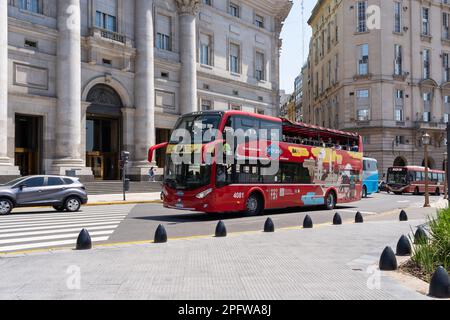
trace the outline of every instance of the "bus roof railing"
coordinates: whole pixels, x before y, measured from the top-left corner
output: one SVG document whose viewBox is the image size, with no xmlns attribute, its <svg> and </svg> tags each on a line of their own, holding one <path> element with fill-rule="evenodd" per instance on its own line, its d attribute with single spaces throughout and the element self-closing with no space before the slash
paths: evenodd
<svg viewBox="0 0 450 320">
<path fill-rule="evenodd" d="M 359 139 L 359 134 L 351 132 L 346 132 L 322 127 L 303 123 L 299 122 L 293 122 L 287 119 L 282 119 L 283 123 L 283 131 L 292 133 L 303 134 L 311 136 L 315 136 L 319 135 L 324 138 L 331 138 L 335 137 L 352 139 L 356 140 Z"/>
</svg>

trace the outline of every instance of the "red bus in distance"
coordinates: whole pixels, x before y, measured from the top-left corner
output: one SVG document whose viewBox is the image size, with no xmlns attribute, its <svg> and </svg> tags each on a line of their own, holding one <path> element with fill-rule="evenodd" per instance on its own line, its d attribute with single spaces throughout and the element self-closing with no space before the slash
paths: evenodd
<svg viewBox="0 0 450 320">
<path fill-rule="evenodd" d="M 363 146 L 361 137 L 355 133 L 338 131 L 300 123 L 294 123 L 285 119 L 238 111 L 206 111 L 184 115 L 177 122 L 174 133 L 182 129 L 188 132 L 195 133 L 213 130 L 218 133 L 213 138 L 202 141 L 187 140 L 181 141 L 180 137 L 172 137 L 171 141 L 149 148 L 149 161 L 152 162 L 155 150 L 166 147 L 167 157 L 164 175 L 162 197 L 165 207 L 175 209 L 210 213 L 227 212 L 241 212 L 247 215 L 259 215 L 266 209 L 276 209 L 306 206 L 322 206 L 332 211 L 338 203 L 350 203 L 361 199 L 362 191 Z M 238 132 L 254 133 L 247 135 L 244 141 L 232 143 L 225 139 L 226 136 Z M 174 158 L 188 155 L 193 160 L 186 163 L 175 163 Z M 212 155 L 213 162 L 206 161 L 206 154 Z M 227 157 L 228 161 L 221 163 L 221 157 Z M 271 132 L 264 137 L 264 131 Z M 265 173 L 275 170 L 270 175 Z"/>
<path fill-rule="evenodd" d="M 408 166 L 406 167 L 393 167 L 388 169 L 387 184 L 388 190 L 396 194 L 411 193 L 415 195 L 425 194 L 425 167 L 413 166 Z M 445 184 L 445 171 L 433 170 L 429 169 L 428 176 L 429 185 L 428 190 L 430 194 L 440 195 L 440 194 L 445 192 L 446 187 Z"/>
</svg>

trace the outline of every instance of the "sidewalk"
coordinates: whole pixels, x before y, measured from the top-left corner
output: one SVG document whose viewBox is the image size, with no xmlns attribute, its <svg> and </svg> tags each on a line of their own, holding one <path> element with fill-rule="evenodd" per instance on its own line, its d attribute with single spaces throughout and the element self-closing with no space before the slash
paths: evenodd
<svg viewBox="0 0 450 320">
<path fill-rule="evenodd" d="M 379 256 L 386 246 L 394 247 L 402 234 L 407 234 L 423 223 L 426 215 L 434 213 L 436 209 L 417 209 L 409 210 L 410 221 L 405 223 L 393 219 L 385 221 L 368 221 L 363 224 L 347 224 L 340 226 L 322 225 L 310 230 L 287 228 L 272 234 L 253 232 L 230 235 L 226 238 L 198 237 L 174 240 L 170 238 L 167 244 L 140 243 L 98 247 L 89 251 L 77 251 L 67 250 L 0 258 L 0 299 L 228 299 L 429 299 L 397 280 L 398 273 L 381 273 L 379 289 L 371 289 L 370 284 L 377 284 L 377 270 Z M 68 285 L 76 283 L 74 276 L 79 270 L 81 289 L 69 290 Z M 153 235 L 154 230 L 149 230 L 149 234 Z"/>
<path fill-rule="evenodd" d="M 130 204 L 153 203 L 157 203 L 161 202 L 161 192 L 156 192 L 154 193 L 134 193 L 126 194 L 126 201 L 123 201 L 123 194 L 111 194 L 93 195 L 89 195 L 88 198 L 89 200 L 87 206 L 105 205 L 126 204 Z"/>
</svg>

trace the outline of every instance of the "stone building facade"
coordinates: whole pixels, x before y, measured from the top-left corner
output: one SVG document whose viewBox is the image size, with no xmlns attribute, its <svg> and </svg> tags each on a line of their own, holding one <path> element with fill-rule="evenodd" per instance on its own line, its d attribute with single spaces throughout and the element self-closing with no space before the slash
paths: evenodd
<svg viewBox="0 0 450 320">
<path fill-rule="evenodd" d="M 101 179 L 110 180 L 120 179 L 119 161 L 120 151 L 131 151 L 130 176 L 137 181 L 148 174 L 147 151 L 150 145 L 167 140 L 176 121 L 181 114 L 202 110 L 220 110 L 233 109 L 277 115 L 279 103 L 279 54 L 281 45 L 280 34 L 283 23 L 293 4 L 285 0 L 63 0 L 0 0 L 0 180 L 4 181 L 18 175 L 41 174 L 63 174 L 74 169 L 83 180 Z M 155 165 L 164 166 L 164 154 L 158 153 Z"/>
<path fill-rule="evenodd" d="M 430 149 L 430 166 L 442 170 L 446 145 L 446 126 L 450 112 L 450 70 L 449 65 L 450 43 L 450 2 L 443 0 L 369 0 L 365 1 L 343 0 L 319 0 L 308 22 L 313 30 L 307 65 L 303 72 L 304 80 L 304 100 L 303 115 L 306 122 L 328 127 L 359 132 L 363 136 L 366 156 L 377 158 L 382 174 L 392 165 L 424 165 L 424 149 L 421 142 L 422 135 L 427 132 L 433 137 Z"/>
</svg>

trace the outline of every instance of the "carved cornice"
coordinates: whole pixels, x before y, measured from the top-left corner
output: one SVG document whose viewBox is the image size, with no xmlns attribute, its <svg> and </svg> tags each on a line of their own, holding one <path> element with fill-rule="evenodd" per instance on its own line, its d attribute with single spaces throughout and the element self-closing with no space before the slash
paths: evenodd
<svg viewBox="0 0 450 320">
<path fill-rule="evenodd" d="M 176 0 L 177 8 L 178 8 L 178 12 L 180 15 L 187 14 L 192 15 L 196 15 L 198 12 L 200 5 L 200 0 Z"/>
</svg>

